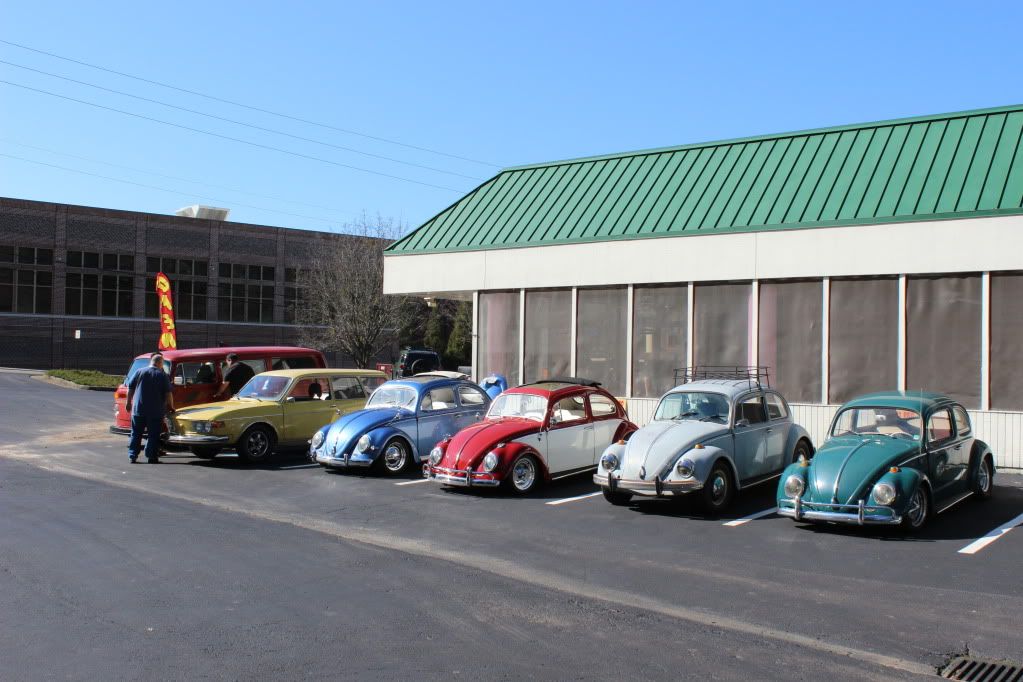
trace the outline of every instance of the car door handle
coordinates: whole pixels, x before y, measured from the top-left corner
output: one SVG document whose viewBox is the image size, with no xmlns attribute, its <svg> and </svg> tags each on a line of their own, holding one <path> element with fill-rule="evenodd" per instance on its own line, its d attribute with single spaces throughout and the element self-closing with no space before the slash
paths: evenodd
<svg viewBox="0 0 1023 682">
<path fill-rule="evenodd" d="M 962 445 L 961 444 L 954 446 L 954 448 L 953 449 L 958 451 L 962 449 Z"/>
<path fill-rule="evenodd" d="M 771 433 L 775 430 L 772 428 L 768 428 L 764 431 L 767 433 Z"/>
</svg>

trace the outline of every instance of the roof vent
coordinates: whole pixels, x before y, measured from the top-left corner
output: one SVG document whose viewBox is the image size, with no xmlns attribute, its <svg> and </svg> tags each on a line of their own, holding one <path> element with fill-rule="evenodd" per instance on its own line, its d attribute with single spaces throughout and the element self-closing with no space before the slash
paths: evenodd
<svg viewBox="0 0 1023 682">
<path fill-rule="evenodd" d="M 223 221 L 227 219 L 231 209 L 200 205 L 197 204 L 181 208 L 175 211 L 175 215 L 183 217 Z"/>
</svg>

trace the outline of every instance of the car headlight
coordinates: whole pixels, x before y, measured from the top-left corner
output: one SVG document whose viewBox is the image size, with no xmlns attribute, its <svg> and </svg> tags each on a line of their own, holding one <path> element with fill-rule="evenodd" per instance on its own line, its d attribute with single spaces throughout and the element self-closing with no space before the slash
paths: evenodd
<svg viewBox="0 0 1023 682">
<path fill-rule="evenodd" d="M 676 470 L 679 475 L 684 478 L 691 478 L 694 474 L 694 463 L 685 459 L 680 459 L 676 466 Z"/>
<path fill-rule="evenodd" d="M 435 466 L 439 464 L 443 456 L 443 450 L 439 447 L 434 447 L 431 451 L 429 457 L 430 464 Z"/>
<path fill-rule="evenodd" d="M 365 452 L 370 446 L 371 442 L 370 438 L 368 434 L 364 434 L 357 442 L 355 450 L 360 453 Z"/>
<path fill-rule="evenodd" d="M 787 496 L 793 498 L 801 496 L 805 489 L 805 484 L 803 478 L 793 474 L 787 478 L 784 484 L 784 491 Z"/>
<path fill-rule="evenodd" d="M 600 464 L 603 469 L 607 471 L 612 471 L 617 469 L 619 465 L 619 459 L 614 453 L 606 453 L 601 457 Z"/>
<path fill-rule="evenodd" d="M 880 505 L 886 506 L 891 504 L 896 498 L 896 492 L 894 486 L 888 483 L 880 482 L 873 487 L 873 499 Z"/>
<path fill-rule="evenodd" d="M 322 445 L 325 439 L 324 431 L 317 431 L 313 436 L 311 444 L 313 449 L 319 449 Z"/>
<path fill-rule="evenodd" d="M 498 456 L 493 450 L 484 457 L 483 462 L 483 467 L 486 472 L 491 472 L 497 467 L 499 460 Z"/>
</svg>

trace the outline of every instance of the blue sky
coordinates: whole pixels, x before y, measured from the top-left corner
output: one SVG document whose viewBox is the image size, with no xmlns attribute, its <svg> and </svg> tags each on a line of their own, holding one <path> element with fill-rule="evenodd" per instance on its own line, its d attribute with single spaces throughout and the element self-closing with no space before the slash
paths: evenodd
<svg viewBox="0 0 1023 682">
<path fill-rule="evenodd" d="M 1017 2 L 703 3 L 603 2 L 429 3 L 114 2 L 94 3 L 5 0 L 0 9 L 0 40 L 323 124 L 468 159 L 462 160 L 217 102 L 0 43 L 0 60 L 38 71 L 0 63 L 1 80 L 240 140 L 194 132 L 0 83 L 0 196 L 166 213 L 186 204 L 203 203 L 231 207 L 231 220 L 313 229 L 337 229 L 364 212 L 393 218 L 415 227 L 504 166 L 573 157 L 1023 102 L 1023 54 L 1018 41 L 1023 5 Z M 254 129 L 44 75 L 38 70 L 303 138 Z"/>
</svg>

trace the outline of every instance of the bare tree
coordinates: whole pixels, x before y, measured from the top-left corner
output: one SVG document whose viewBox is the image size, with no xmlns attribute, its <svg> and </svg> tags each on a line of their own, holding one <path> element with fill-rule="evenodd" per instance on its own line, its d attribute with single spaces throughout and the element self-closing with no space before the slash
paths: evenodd
<svg viewBox="0 0 1023 682">
<path fill-rule="evenodd" d="M 422 323 L 419 301 L 405 296 L 384 296 L 383 291 L 383 249 L 402 235 L 403 228 L 392 220 L 379 217 L 373 220 L 364 215 L 358 221 L 340 228 L 343 234 L 335 238 L 323 240 L 309 256 L 307 266 L 298 270 L 297 279 L 299 292 L 295 307 L 295 322 L 301 326 L 300 339 L 303 344 L 326 351 L 337 351 L 350 356 L 359 367 L 366 367 L 383 352 L 396 343 L 399 330 L 417 329 Z"/>
</svg>

